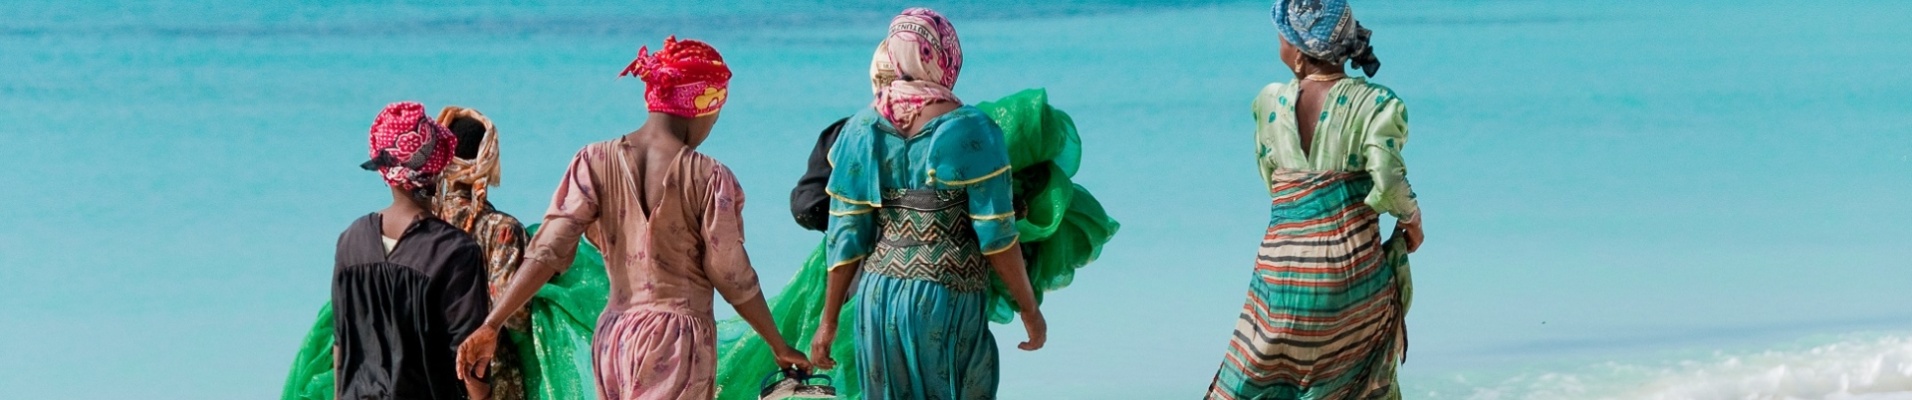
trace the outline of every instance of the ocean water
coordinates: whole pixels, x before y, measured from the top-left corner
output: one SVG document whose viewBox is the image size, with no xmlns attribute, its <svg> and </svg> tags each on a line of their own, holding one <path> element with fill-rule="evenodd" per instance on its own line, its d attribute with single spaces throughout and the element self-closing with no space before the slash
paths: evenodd
<svg viewBox="0 0 1912 400">
<path fill-rule="evenodd" d="M 873 1 L 711 2 L 61 2 L 0 2 L 0 164 L 0 368 L 0 398 L 258 399 L 275 396 L 300 339 L 326 296 L 332 243 L 346 223 L 388 201 L 379 179 L 358 169 L 371 116 L 398 99 L 479 108 L 501 128 L 506 182 L 491 194 L 499 208 L 530 220 L 540 213 L 565 163 L 579 146 L 628 132 L 644 118 L 640 82 L 615 77 L 638 48 L 672 34 L 712 41 L 736 68 L 732 100 L 705 151 L 728 163 L 746 188 L 749 247 L 768 291 L 787 279 L 820 237 L 789 222 L 785 198 L 819 129 L 868 102 L 867 61 L 889 15 L 911 4 Z M 1355 1 L 1384 65 L 1377 78 L 1407 99 L 1413 121 L 1407 160 L 1427 214 L 1428 243 L 1414 258 L 1417 293 L 1402 384 L 1411 398 L 1514 399 L 1871 399 L 1912 397 L 1911 273 L 1912 195 L 1912 74 L 1912 3 L 1885 1 L 1804 3 L 1772 1 Z M 1199 395 L 1220 363 L 1266 218 L 1266 190 L 1257 186 L 1246 106 L 1260 86 L 1285 78 L 1263 2 L 920 2 L 946 11 L 960 30 L 967 57 L 957 94 L 975 102 L 1038 86 L 1075 117 L 1086 143 L 1082 183 L 1125 225 L 1101 259 L 1044 306 L 1051 328 L 1049 347 L 1033 353 L 1004 349 L 1003 398 L 1189 398 Z M 999 344 L 1019 341 L 1019 326 L 997 326 Z"/>
</svg>

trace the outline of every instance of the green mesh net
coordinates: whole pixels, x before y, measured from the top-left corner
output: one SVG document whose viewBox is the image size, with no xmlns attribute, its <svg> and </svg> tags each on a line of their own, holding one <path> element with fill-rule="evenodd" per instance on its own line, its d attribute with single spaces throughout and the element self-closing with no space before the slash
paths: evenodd
<svg viewBox="0 0 1912 400">
<path fill-rule="evenodd" d="M 1070 180 L 1080 166 L 1081 145 L 1072 119 L 1064 112 L 1049 106 L 1045 90 L 1031 88 L 994 101 L 975 105 L 1003 128 L 1010 155 L 1017 203 L 1027 208 L 1027 214 L 1017 223 L 1031 281 L 1039 303 L 1044 293 L 1061 289 L 1071 284 L 1076 270 L 1095 260 L 1119 226 L 1088 191 Z M 719 322 L 718 398 L 724 400 L 749 400 L 757 398 L 759 380 L 776 369 L 768 346 L 738 317 Z M 780 332 L 796 347 L 806 351 L 820 319 L 827 275 L 822 245 L 807 259 L 795 278 L 769 302 Z M 840 399 L 861 399 L 852 333 L 855 302 L 844 306 L 832 355 L 839 365 L 833 370 L 824 372 L 834 377 Z M 1008 323 L 1018 310 L 1001 279 L 992 277 L 988 314 L 992 322 Z"/>
<path fill-rule="evenodd" d="M 570 268 L 542 287 L 528 304 L 531 320 L 530 333 L 507 332 L 517 347 L 525 366 L 527 398 L 557 400 L 590 399 L 596 396 L 590 361 L 591 339 L 597 319 L 608 299 L 608 282 L 601 254 L 587 242 L 581 242 L 577 256 Z M 333 309 L 328 301 L 320 310 L 317 320 L 303 341 L 284 386 L 282 400 L 332 400 L 335 394 L 333 365 Z M 534 234 L 538 226 L 533 224 L 527 231 Z"/>
</svg>

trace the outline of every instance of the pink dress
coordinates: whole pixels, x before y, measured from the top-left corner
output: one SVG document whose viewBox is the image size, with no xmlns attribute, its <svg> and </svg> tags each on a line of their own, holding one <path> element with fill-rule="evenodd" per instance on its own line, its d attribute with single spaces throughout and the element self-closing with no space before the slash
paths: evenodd
<svg viewBox="0 0 1912 400">
<path fill-rule="evenodd" d="M 533 240 L 527 258 L 561 270 L 570 265 L 581 236 L 602 250 L 611 287 L 607 307 L 599 318 L 593 342 L 593 361 L 599 398 L 607 400 L 640 399 L 713 399 L 716 358 L 712 292 L 717 292 L 734 305 L 760 296 L 758 279 L 744 249 L 740 211 L 744 194 L 730 171 L 718 161 L 688 149 L 680 152 L 661 188 L 665 193 L 652 211 L 643 210 L 627 155 L 633 150 L 622 138 L 588 145 L 574 158 L 555 194 L 543 227 Z"/>
</svg>

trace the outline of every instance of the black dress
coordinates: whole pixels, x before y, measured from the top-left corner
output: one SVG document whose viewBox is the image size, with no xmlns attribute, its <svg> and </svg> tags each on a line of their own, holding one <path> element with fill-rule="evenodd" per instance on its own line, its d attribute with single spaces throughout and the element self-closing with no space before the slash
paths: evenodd
<svg viewBox="0 0 1912 400">
<path fill-rule="evenodd" d="M 466 233 L 435 217 L 424 217 L 410 224 L 389 254 L 385 251 L 381 231 L 381 214 L 374 213 L 356 221 L 339 236 L 332 287 L 337 365 L 337 399 L 466 399 L 465 389 L 455 372 L 456 347 L 482 323 L 490 307 L 481 247 Z"/>
</svg>

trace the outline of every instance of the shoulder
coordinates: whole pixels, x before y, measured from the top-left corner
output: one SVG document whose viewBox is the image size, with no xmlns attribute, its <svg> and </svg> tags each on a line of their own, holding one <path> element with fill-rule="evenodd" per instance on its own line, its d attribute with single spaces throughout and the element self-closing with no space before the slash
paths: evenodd
<svg viewBox="0 0 1912 400">
<path fill-rule="evenodd" d="M 936 125 L 932 127 L 935 136 L 932 140 L 939 142 L 945 142 L 953 138 L 961 138 L 971 141 L 997 142 L 1001 141 L 1003 135 L 1000 128 L 988 115 L 975 106 L 965 106 L 952 110 L 931 122 Z"/>
<path fill-rule="evenodd" d="M 1354 88 L 1362 97 L 1370 99 L 1376 105 L 1383 105 L 1391 102 L 1396 103 L 1404 103 L 1392 89 L 1386 86 L 1366 79 L 1357 78 L 1359 86 Z"/>
<path fill-rule="evenodd" d="M 993 130 L 1000 129 L 990 117 L 981 109 L 971 105 L 965 105 L 949 112 L 943 124 L 943 129 L 954 128 L 980 129 Z"/>
<path fill-rule="evenodd" d="M 874 129 L 883 126 L 887 126 L 887 122 L 875 108 L 871 107 L 863 107 L 849 117 L 844 120 L 844 124 L 839 129 L 840 133 L 845 134 L 856 131 L 862 131 Z"/>
<path fill-rule="evenodd" d="M 1285 91 L 1291 82 L 1273 82 L 1264 86 L 1257 94 L 1257 99 L 1266 97 L 1271 98 L 1275 96 L 1278 96 Z"/>
<path fill-rule="evenodd" d="M 684 167 L 695 168 L 695 171 L 688 171 L 702 176 L 712 189 L 730 189 L 738 186 L 735 176 L 732 170 L 720 161 L 706 154 L 692 150 L 685 153 Z"/>
<path fill-rule="evenodd" d="M 449 249 L 456 251 L 477 251 L 480 247 L 474 238 L 467 232 L 439 218 L 426 218 L 418 229 L 425 235 Z"/>
<path fill-rule="evenodd" d="M 619 141 L 617 138 L 604 140 L 590 143 L 580 148 L 574 157 L 574 161 L 584 161 L 594 159 L 610 153 L 617 145 Z"/>
<path fill-rule="evenodd" d="M 361 237 L 367 234 L 378 234 L 377 212 L 372 212 L 355 219 L 342 230 L 338 240 L 343 243 L 352 238 Z"/>
<path fill-rule="evenodd" d="M 840 155 L 846 152 L 853 155 L 857 152 L 870 151 L 869 146 L 872 141 L 877 129 L 884 129 L 889 125 L 874 108 L 864 107 L 849 117 L 844 119 L 835 131 L 825 155 L 826 165 L 834 167 L 843 162 L 858 162 L 862 157 L 847 157 Z"/>
<path fill-rule="evenodd" d="M 1274 82 L 1266 85 L 1258 91 L 1255 97 L 1255 103 L 1261 103 L 1282 96 L 1289 90 L 1293 82 Z"/>
<path fill-rule="evenodd" d="M 507 213 L 493 209 L 485 216 L 488 233 L 493 237 L 509 237 L 505 235 L 521 234 L 525 232 L 525 228 L 521 221 L 513 216 Z"/>
</svg>

